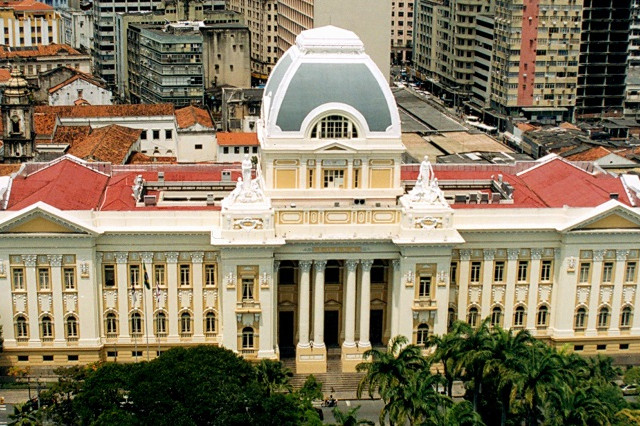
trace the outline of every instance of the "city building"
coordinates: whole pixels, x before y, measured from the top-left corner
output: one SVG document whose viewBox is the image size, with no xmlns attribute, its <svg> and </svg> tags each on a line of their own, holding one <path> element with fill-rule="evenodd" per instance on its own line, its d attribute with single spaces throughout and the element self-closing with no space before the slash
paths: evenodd
<svg viewBox="0 0 640 426">
<path fill-rule="evenodd" d="M 414 0 L 407 0 L 402 2 L 392 1 L 391 22 L 391 60 L 393 64 L 404 64 L 412 62 L 414 7 Z"/>
<path fill-rule="evenodd" d="M 85 52 L 89 52 L 92 48 L 92 39 L 94 35 L 94 24 L 92 11 L 88 11 L 68 9 L 63 9 L 58 12 L 61 18 L 61 23 L 62 43 L 66 44 Z"/>
<path fill-rule="evenodd" d="M 251 67 L 253 86 L 265 83 L 278 58 L 277 40 L 278 28 L 277 17 L 278 0 L 269 0 L 257 2 L 238 0 L 227 0 L 226 5 L 228 9 L 239 13 L 243 16 L 251 34 Z"/>
<path fill-rule="evenodd" d="M 52 106 L 91 105 L 112 105 L 112 93 L 102 80 L 87 74 L 82 73 L 78 73 L 47 90 L 49 94 L 48 104 Z"/>
<path fill-rule="evenodd" d="M 33 46 L 22 48 L 15 48 L 4 46 L 0 46 L 0 65 L 9 68 L 18 68 L 24 75 L 27 80 L 35 82 L 41 73 L 60 67 L 68 67 L 84 73 L 91 73 L 92 68 L 91 63 L 91 56 L 80 52 L 70 46 L 62 44 L 48 44 L 50 45 Z"/>
<path fill-rule="evenodd" d="M 352 0 L 348 1 L 334 0 L 279 0 L 277 21 L 278 53 L 279 58 L 289 48 L 294 45 L 296 38 L 303 30 L 330 25 L 348 29 L 355 32 L 366 45 L 368 54 L 374 61 L 385 77 L 388 82 L 390 78 L 391 36 L 391 0 L 386 0 L 373 2 L 366 0 Z"/>
<path fill-rule="evenodd" d="M 173 346 L 219 344 L 249 359 L 294 357 L 297 373 L 325 372 L 329 356 L 339 356 L 341 371 L 353 371 L 367 349 L 384 346 L 393 336 L 402 335 L 422 346 L 432 334 L 444 334 L 456 318 L 477 326 L 483 317 L 506 329 L 526 329 L 549 344 L 588 355 L 607 354 L 636 363 L 640 357 L 640 291 L 638 280 L 640 217 L 640 178 L 611 175 L 590 163 L 572 163 L 556 156 L 505 165 L 433 165 L 426 157 L 418 164 L 401 164 L 404 154 L 398 109 L 387 81 L 353 32 L 327 26 L 302 32 L 274 68 L 265 88 L 257 135 L 261 154 L 254 166 L 248 153 L 240 164 L 178 165 L 162 164 L 129 166 L 87 162 L 69 155 L 49 163 L 27 163 L 13 176 L 0 180 L 0 299 L 0 316 L 4 337 L 1 365 L 55 366 L 104 360 L 124 362 L 151 359 Z"/>
<path fill-rule="evenodd" d="M 0 44 L 9 47 L 24 47 L 46 45 L 53 43 L 62 43 L 61 36 L 61 22 L 60 15 L 56 12 L 52 6 L 33 0 L 3 2 L 0 6 Z"/>
</svg>

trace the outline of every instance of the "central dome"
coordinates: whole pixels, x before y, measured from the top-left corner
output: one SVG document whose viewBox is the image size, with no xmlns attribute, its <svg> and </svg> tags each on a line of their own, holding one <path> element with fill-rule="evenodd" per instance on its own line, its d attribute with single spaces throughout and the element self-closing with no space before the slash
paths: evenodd
<svg viewBox="0 0 640 426">
<path fill-rule="evenodd" d="M 329 115 L 342 115 L 353 121 L 363 137 L 400 137 L 400 122 L 395 100 L 383 75 L 369 56 L 365 54 L 363 44 L 356 34 L 350 31 L 331 26 L 304 31 L 297 37 L 296 44 L 287 51 L 276 65 L 265 87 L 263 105 L 263 115 L 266 137 L 301 138 L 309 137 L 311 127 L 320 118 Z"/>
</svg>

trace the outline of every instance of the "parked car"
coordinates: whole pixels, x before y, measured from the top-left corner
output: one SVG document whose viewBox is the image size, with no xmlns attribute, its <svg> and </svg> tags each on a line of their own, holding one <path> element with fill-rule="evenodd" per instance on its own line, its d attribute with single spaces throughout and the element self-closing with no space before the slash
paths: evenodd
<svg viewBox="0 0 640 426">
<path fill-rule="evenodd" d="M 639 393 L 640 389 L 638 385 L 634 384 L 629 384 L 631 385 L 627 385 L 622 388 L 623 395 L 636 395 Z"/>
</svg>

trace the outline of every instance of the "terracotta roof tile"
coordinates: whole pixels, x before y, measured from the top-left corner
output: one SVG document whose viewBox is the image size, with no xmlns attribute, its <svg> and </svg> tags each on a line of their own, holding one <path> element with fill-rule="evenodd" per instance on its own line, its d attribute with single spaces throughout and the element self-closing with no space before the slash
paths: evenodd
<svg viewBox="0 0 640 426">
<path fill-rule="evenodd" d="M 106 85 L 98 79 L 90 75 L 83 73 L 78 73 L 74 75 L 68 79 L 49 89 L 49 93 L 54 93 L 64 87 L 70 84 L 79 79 L 81 79 L 89 83 L 102 88 L 106 88 Z"/>
<path fill-rule="evenodd" d="M 133 129 L 117 125 L 111 125 L 95 129 L 86 137 L 73 143 L 67 153 L 86 160 L 105 162 L 109 162 L 113 164 L 124 164 L 128 158 L 132 145 L 139 140 L 142 129 Z"/>
<path fill-rule="evenodd" d="M 601 146 L 597 146 L 582 152 L 578 153 L 565 157 L 568 161 L 594 161 L 611 154 L 611 151 Z"/>
<path fill-rule="evenodd" d="M 0 70 L 0 83 L 4 83 L 8 81 L 11 77 L 10 70 L 3 68 L 1 69 Z"/>
<path fill-rule="evenodd" d="M 187 106 L 189 107 L 182 108 L 175 111 L 176 120 L 179 128 L 187 128 L 191 127 L 196 124 L 199 124 L 205 127 L 214 128 L 213 122 L 207 110 L 203 109 L 193 106 Z"/>
<path fill-rule="evenodd" d="M 55 56 L 62 53 L 68 55 L 85 55 L 68 45 L 62 44 L 50 44 L 48 45 L 39 45 L 27 50 L 13 50 L 5 45 L 0 45 L 0 59 L 21 58 L 44 56 Z"/>
<path fill-rule="evenodd" d="M 18 11 L 34 11 L 53 10 L 53 7 L 49 5 L 33 0 L 24 0 L 22 1 L 4 1 L 0 3 L 0 7 L 8 7 Z"/>
<path fill-rule="evenodd" d="M 36 135 L 43 136 L 52 136 L 55 130 L 57 121 L 57 117 L 55 114 L 47 113 L 34 113 L 33 117 L 34 121 L 34 128 Z"/>
<path fill-rule="evenodd" d="M 217 132 L 217 142 L 219 146 L 258 146 L 259 144 L 257 133 L 228 132 Z"/>
<path fill-rule="evenodd" d="M 21 165 L 22 164 L 0 164 L 0 176 L 6 176 L 16 172 L 20 169 Z"/>
<path fill-rule="evenodd" d="M 162 163 L 171 164 L 177 162 L 176 157 L 168 157 L 154 156 L 154 157 L 138 152 L 134 152 L 129 158 L 127 164 L 137 164 Z"/>
<path fill-rule="evenodd" d="M 39 112 L 54 113 L 63 118 L 77 118 L 100 117 L 122 117 L 145 116 L 161 116 L 174 115 L 174 108 L 173 104 L 165 103 L 167 104 L 155 104 L 151 105 L 141 104 L 103 105 L 71 106 L 36 106 L 34 111 Z"/>
<path fill-rule="evenodd" d="M 72 145 L 79 141 L 82 141 L 86 136 L 90 134 L 91 130 L 91 126 L 58 126 L 52 140 L 52 143 L 57 144 L 65 144 Z"/>
</svg>

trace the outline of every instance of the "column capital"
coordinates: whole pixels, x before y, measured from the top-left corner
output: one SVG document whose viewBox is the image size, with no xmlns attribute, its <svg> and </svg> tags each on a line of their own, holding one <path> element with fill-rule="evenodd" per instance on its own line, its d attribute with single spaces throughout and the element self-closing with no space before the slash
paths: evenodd
<svg viewBox="0 0 640 426">
<path fill-rule="evenodd" d="M 494 249 L 487 249 L 483 250 L 483 257 L 485 261 L 493 261 L 495 257 L 496 250 Z"/>
<path fill-rule="evenodd" d="M 29 254 L 27 255 L 21 255 L 22 259 L 27 267 L 35 267 L 37 263 L 37 255 Z"/>
<path fill-rule="evenodd" d="M 126 264 L 128 259 L 128 253 L 126 252 L 117 252 L 116 254 L 115 252 L 116 262 L 116 263 L 121 264 Z"/>
<path fill-rule="evenodd" d="M 519 249 L 507 249 L 507 256 L 508 260 L 517 260 L 518 258 L 519 253 Z"/>
<path fill-rule="evenodd" d="M 596 261 L 602 261 L 604 257 L 605 253 L 605 250 L 594 250 L 593 253 L 593 260 Z"/>
<path fill-rule="evenodd" d="M 345 262 L 347 269 L 348 272 L 355 272 L 356 269 L 359 262 L 358 260 L 357 260 L 350 259 Z"/>
<path fill-rule="evenodd" d="M 274 260 L 274 265 L 273 263 L 274 271 L 276 271 L 276 273 L 279 269 L 281 261 L 279 260 Z"/>
<path fill-rule="evenodd" d="M 314 261 L 314 268 L 316 272 L 322 271 L 326 268 L 327 262 L 327 260 L 318 260 Z"/>
<path fill-rule="evenodd" d="M 312 261 L 308 260 L 300 260 L 298 264 L 301 272 L 307 273 L 310 271 L 312 263 Z"/>
<path fill-rule="evenodd" d="M 175 264 L 178 262 L 179 254 L 178 252 L 165 252 L 165 256 L 167 263 L 174 264 Z"/>
<path fill-rule="evenodd" d="M 616 250 L 616 260 L 619 261 L 624 261 L 627 259 L 629 252 L 629 250 Z"/>
<path fill-rule="evenodd" d="M 193 265 L 194 264 L 202 264 L 203 262 L 204 256 L 204 252 L 194 252 L 190 253 Z"/>
<path fill-rule="evenodd" d="M 365 259 L 361 261 L 362 269 L 363 271 L 368 272 L 370 271 L 374 261 L 372 260 L 374 259 Z"/>
<path fill-rule="evenodd" d="M 54 267 L 61 267 L 62 265 L 62 255 L 47 255 L 47 257 L 51 266 Z"/>
<path fill-rule="evenodd" d="M 392 262 L 392 266 L 394 270 L 396 270 L 400 268 L 400 259 L 393 259 Z"/>
<path fill-rule="evenodd" d="M 539 260 L 542 258 L 543 250 L 544 249 L 538 248 L 532 248 L 531 251 L 531 259 L 534 260 Z"/>
<path fill-rule="evenodd" d="M 459 252 L 461 261 L 469 261 L 471 257 L 471 252 L 473 252 L 469 249 L 461 249 Z"/>
<path fill-rule="evenodd" d="M 153 252 L 142 252 L 141 251 L 140 256 L 143 261 L 143 263 L 152 263 L 153 261 Z"/>
</svg>

